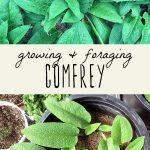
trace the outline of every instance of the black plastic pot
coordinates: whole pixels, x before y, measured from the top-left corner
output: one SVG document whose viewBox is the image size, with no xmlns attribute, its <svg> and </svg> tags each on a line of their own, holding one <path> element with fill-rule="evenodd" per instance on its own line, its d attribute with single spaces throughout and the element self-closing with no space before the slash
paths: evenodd
<svg viewBox="0 0 150 150">
<path fill-rule="evenodd" d="M 143 95 L 123 95 L 122 100 L 135 110 L 140 116 L 145 123 L 148 129 L 150 129 L 150 121 L 149 117 L 150 113 L 150 105 L 147 101 Z"/>
<path fill-rule="evenodd" d="M 96 112 L 100 112 L 110 116 L 114 117 L 118 114 L 121 114 L 127 118 L 131 123 L 137 136 L 145 136 L 145 144 L 143 150 L 150 150 L 150 140 L 148 132 L 144 123 L 141 119 L 136 112 L 129 107 L 123 102 L 113 97 L 106 95 L 72 95 L 70 98 L 75 101 L 79 103 L 84 106 L 87 110 Z M 43 115 L 41 122 L 51 122 L 58 121 L 58 119 L 48 111 Z"/>
</svg>

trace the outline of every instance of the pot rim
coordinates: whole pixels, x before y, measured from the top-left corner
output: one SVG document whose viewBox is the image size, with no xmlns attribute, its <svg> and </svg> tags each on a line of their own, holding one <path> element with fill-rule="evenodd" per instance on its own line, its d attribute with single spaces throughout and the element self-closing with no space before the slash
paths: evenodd
<svg viewBox="0 0 150 150">
<path fill-rule="evenodd" d="M 146 99 L 143 94 L 137 94 L 135 95 L 139 101 L 143 104 L 146 109 L 150 112 L 150 104 Z"/>
<path fill-rule="evenodd" d="M 145 143 L 144 150 L 148 150 L 148 148 L 150 144 L 150 139 L 149 134 L 145 125 L 143 121 L 137 113 L 130 107 L 126 104 L 120 100 L 112 96 L 108 95 L 95 95 L 87 94 L 85 95 L 72 95 L 69 97 L 71 100 L 75 100 L 77 103 L 79 99 L 79 102 L 85 101 L 86 102 L 91 102 L 91 101 L 96 104 L 99 105 L 101 104 L 101 106 L 104 105 L 109 107 L 107 108 L 111 107 L 119 113 L 121 114 L 130 120 L 130 121 L 134 126 L 134 127 L 136 130 L 138 135 L 143 136 L 141 135 L 145 136 Z M 40 122 L 43 123 L 51 113 L 50 111 L 46 111 L 42 118 Z M 95 98 L 95 100 L 91 100 L 91 98 Z M 99 100 L 101 99 L 102 101 Z M 102 103 L 99 103 L 100 102 Z"/>
<path fill-rule="evenodd" d="M 25 125 L 25 129 L 28 125 L 28 122 L 26 116 L 25 117 L 25 112 L 18 107 L 18 106 L 13 103 L 12 103 L 5 101 L 0 101 L 0 106 L 8 106 L 13 107 L 19 110 L 24 120 Z M 20 139 L 18 143 L 23 143 L 21 142 L 25 141 L 25 139 L 26 139 L 24 135 L 23 135 L 21 139 Z M 3 150 L 10 150 L 8 149 L 0 149 Z"/>
</svg>

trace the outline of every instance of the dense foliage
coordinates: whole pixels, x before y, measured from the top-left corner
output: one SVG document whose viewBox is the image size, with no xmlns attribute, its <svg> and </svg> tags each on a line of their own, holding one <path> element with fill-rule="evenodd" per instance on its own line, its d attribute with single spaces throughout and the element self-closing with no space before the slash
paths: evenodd
<svg viewBox="0 0 150 150">
<path fill-rule="evenodd" d="M 21 0 L 0 0 L 0 43 L 3 44 L 69 44 L 132 44 L 150 44 L 150 0 L 84 0 Z"/>
<path fill-rule="evenodd" d="M 23 96 L 23 101 L 25 106 L 25 110 L 28 115 L 33 117 L 36 122 L 37 122 L 41 119 L 41 115 L 42 116 L 46 109 L 44 102 L 45 101 L 47 97 L 51 96 L 52 98 L 56 98 L 57 100 L 61 100 L 70 95 L 64 94 L 26 94 L 24 95 Z"/>
</svg>

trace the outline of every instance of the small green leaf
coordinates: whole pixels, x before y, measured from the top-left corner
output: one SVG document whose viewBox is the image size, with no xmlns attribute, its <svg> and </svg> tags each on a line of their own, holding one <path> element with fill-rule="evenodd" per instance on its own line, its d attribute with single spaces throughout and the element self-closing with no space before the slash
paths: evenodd
<svg viewBox="0 0 150 150">
<path fill-rule="evenodd" d="M 133 5 L 133 2 L 127 1 L 129 2 L 124 2 L 120 3 L 119 9 L 121 17 L 122 16 L 123 16 L 127 14 L 131 9 Z"/>
<path fill-rule="evenodd" d="M 87 29 L 83 23 L 82 22 L 78 22 L 78 23 L 73 24 L 73 26 L 69 29 L 63 33 L 63 34 L 59 39 L 57 43 L 58 44 L 93 44 L 93 41 Z"/>
<path fill-rule="evenodd" d="M 74 147 L 76 144 L 78 140 L 77 135 L 78 137 L 79 132 L 78 128 L 70 124 L 64 123 L 45 123 L 39 124 L 41 123 L 33 125 L 32 125 L 26 128 L 22 131 L 23 133 L 31 142 L 45 147 L 56 148 Z"/>
<path fill-rule="evenodd" d="M 37 145 L 30 143 L 19 143 L 17 144 L 16 144 L 12 146 L 11 146 L 10 150 L 46 150 L 46 149 Z"/>
<path fill-rule="evenodd" d="M 74 14 L 76 17 L 80 19 L 83 18 L 83 15 L 80 10 L 80 6 L 78 1 L 76 0 L 65 0 L 67 3 L 70 9 Z"/>
<path fill-rule="evenodd" d="M 144 137 L 138 137 L 138 138 L 134 140 L 134 141 L 129 144 L 125 150 L 141 150 L 144 145 Z"/>
<path fill-rule="evenodd" d="M 101 3 L 96 3 L 96 4 L 92 6 L 91 10 L 89 12 L 94 15 L 100 18 L 107 20 L 111 22 L 121 23 L 123 22 L 120 15 L 119 14 L 116 8 L 112 4 L 108 3 L 104 3 L 100 2 Z"/>
<path fill-rule="evenodd" d="M 0 21 L 0 39 L 6 39 L 7 38 L 8 28 L 8 21 Z"/>
<path fill-rule="evenodd" d="M 26 26 L 21 26 L 14 29 L 8 33 L 8 35 L 10 43 L 16 44 L 19 43 L 28 31 L 30 28 L 30 26 L 28 25 L 24 25 Z"/>
<path fill-rule="evenodd" d="M 75 16 L 71 10 L 68 10 L 64 16 L 62 22 L 63 23 L 75 23 L 80 21 L 80 19 Z"/>
<path fill-rule="evenodd" d="M 70 101 L 65 101 L 57 102 L 52 98 L 50 97 L 46 99 L 45 104 L 48 110 L 49 110 L 58 118 L 62 121 L 68 123 L 75 125 L 76 127 L 85 128 L 88 126 L 91 120 L 91 116 L 90 115 L 83 106 L 73 101 L 69 100 Z"/>
<path fill-rule="evenodd" d="M 100 131 L 105 132 L 111 132 L 112 128 L 111 126 L 107 125 L 101 125 L 99 128 Z"/>
<path fill-rule="evenodd" d="M 22 8 L 23 9 L 27 11 L 35 13 L 35 14 L 44 15 L 46 14 L 47 10 L 50 5 L 52 1 L 53 0 L 14 0 L 16 4 Z"/>
<path fill-rule="evenodd" d="M 102 123 L 96 123 L 89 125 L 85 130 L 85 134 L 88 135 L 89 135 L 96 131 L 100 125 Z"/>
<path fill-rule="evenodd" d="M 9 5 L 9 29 L 11 30 L 15 28 L 24 24 L 23 22 L 23 18 L 19 8 L 13 0 L 10 0 Z"/>
<path fill-rule="evenodd" d="M 124 117 L 119 115 L 116 117 L 115 118 L 113 122 L 112 128 L 111 135 L 113 139 L 114 143 L 118 145 L 123 144 L 127 142 L 131 141 L 131 140 L 133 137 L 133 133 L 131 125 L 127 119 Z"/>
<path fill-rule="evenodd" d="M 64 1 L 66 0 L 54 0 L 51 5 L 49 9 L 49 18 L 50 20 L 55 18 L 55 17 L 59 15 L 68 8 L 68 6 L 66 2 Z"/>
</svg>

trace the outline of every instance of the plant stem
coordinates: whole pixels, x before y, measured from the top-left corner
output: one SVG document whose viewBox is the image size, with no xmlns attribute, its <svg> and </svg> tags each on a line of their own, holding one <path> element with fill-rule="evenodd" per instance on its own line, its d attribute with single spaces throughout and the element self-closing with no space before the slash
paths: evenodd
<svg viewBox="0 0 150 150">
<path fill-rule="evenodd" d="M 100 43 L 103 44 L 104 44 L 103 40 L 102 39 L 99 35 L 99 34 L 96 29 L 92 22 L 87 15 L 86 17 L 91 25 L 92 28 L 94 32 L 98 38 Z"/>
<path fill-rule="evenodd" d="M 106 136 L 101 132 L 102 138 L 105 140 L 107 140 Z"/>
</svg>

